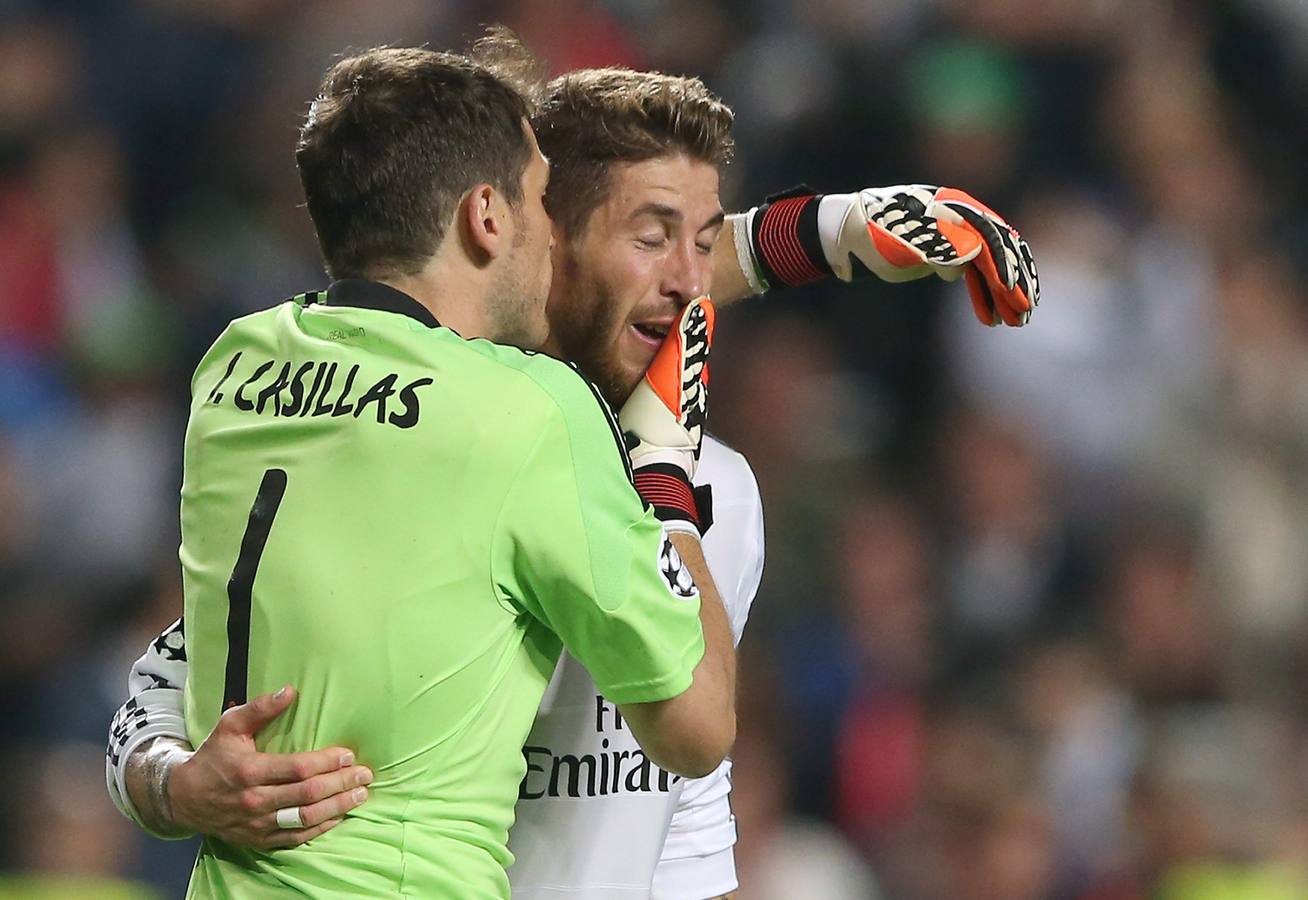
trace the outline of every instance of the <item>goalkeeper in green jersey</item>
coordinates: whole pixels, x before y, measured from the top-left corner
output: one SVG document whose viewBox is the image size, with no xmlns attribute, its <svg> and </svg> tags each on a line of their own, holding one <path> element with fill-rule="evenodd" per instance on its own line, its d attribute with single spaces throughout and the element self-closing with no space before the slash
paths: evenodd
<svg viewBox="0 0 1308 900">
<path fill-rule="evenodd" d="M 642 503 L 615 423 L 593 388 L 565 363 L 518 349 L 544 341 L 552 226 L 542 204 L 549 169 L 527 122 L 529 105 L 507 80 L 463 57 L 414 49 L 382 49 L 342 60 L 329 71 L 301 134 L 296 160 L 332 286 L 232 322 L 202 359 L 193 378 L 181 512 L 188 670 L 184 715 L 190 741 L 203 742 L 225 710 L 287 682 L 300 690 L 296 708 L 262 733 L 260 746 L 274 752 L 348 745 L 374 773 L 369 802 L 312 843 L 268 853 L 207 838 L 192 877 L 192 896 L 333 896 L 508 897 L 506 836 L 524 767 L 521 747 L 563 646 L 587 667 L 601 693 L 618 706 L 652 760 L 682 775 L 701 776 L 717 767 L 734 739 L 734 660 L 730 632 L 701 555 L 689 481 L 704 409 L 700 373 L 711 333 L 712 309 L 692 304 L 673 335 L 667 389 L 624 426 L 650 461 L 656 497 Z"/>
</svg>

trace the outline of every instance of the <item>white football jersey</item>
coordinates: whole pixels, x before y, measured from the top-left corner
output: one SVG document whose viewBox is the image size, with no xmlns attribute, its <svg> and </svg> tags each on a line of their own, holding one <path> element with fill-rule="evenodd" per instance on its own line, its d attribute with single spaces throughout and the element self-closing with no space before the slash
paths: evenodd
<svg viewBox="0 0 1308 900">
<path fill-rule="evenodd" d="M 653 898 L 657 900 L 699 900 L 724 894 L 737 886 L 732 851 L 737 835 L 729 804 L 730 760 L 709 776 L 684 782 L 649 763 L 612 705 L 599 696 L 586 670 L 566 653 L 561 658 L 524 749 L 528 771 L 520 787 L 510 845 L 517 858 L 509 873 L 514 898 Z M 706 436 L 695 485 L 711 485 L 713 522 L 703 541 L 704 554 L 726 608 L 733 634 L 738 643 L 760 580 L 763 562 L 763 532 L 761 502 L 755 478 L 743 456 Z M 180 709 L 187 668 L 181 621 L 165 629 L 133 667 L 129 680 L 129 698 L 111 724 L 105 769 L 111 797 L 123 813 L 141 824 L 124 787 L 126 759 L 139 744 L 158 735 L 188 739 Z"/>
<path fill-rule="evenodd" d="M 737 885 L 732 851 L 737 835 L 729 803 L 731 761 L 703 779 L 683 780 L 654 766 L 644 755 L 614 706 L 599 695 L 585 668 L 566 653 L 561 657 L 523 750 L 528 769 L 522 784 L 509 843 L 516 860 L 508 872 L 515 898 L 640 898 L 700 900 L 732 891 Z M 712 486 L 712 524 L 702 541 L 705 557 L 724 604 L 735 639 L 738 643 L 762 573 L 763 535 L 761 503 L 756 481 L 744 457 L 712 438 L 706 436 L 694 484 Z"/>
</svg>

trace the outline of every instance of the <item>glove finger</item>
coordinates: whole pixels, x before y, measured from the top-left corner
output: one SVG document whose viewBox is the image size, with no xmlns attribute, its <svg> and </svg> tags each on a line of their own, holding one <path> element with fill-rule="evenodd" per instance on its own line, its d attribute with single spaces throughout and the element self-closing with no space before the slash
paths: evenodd
<svg viewBox="0 0 1308 900">
<path fill-rule="evenodd" d="M 995 224 L 997 233 L 1013 253 L 1013 257 L 1008 260 L 1015 278 L 1014 284 L 1008 287 L 1020 287 L 1026 303 L 1024 311 L 1028 312 L 1034 307 L 1039 305 L 1040 293 L 1038 273 L 1033 255 L 1029 245 L 1016 229 L 1009 225 L 1003 217 L 985 204 L 965 192 L 952 188 L 941 188 L 936 195 L 936 201 L 962 214 L 964 208 L 981 212 Z M 1011 240 L 1003 240 L 1010 235 Z"/>
<path fill-rule="evenodd" d="M 979 253 L 968 267 L 969 271 L 977 276 L 975 283 L 985 288 L 985 299 L 988 306 L 997 316 L 986 324 L 997 324 L 999 318 L 1011 325 L 1017 323 L 1018 311 L 1011 308 L 1010 292 L 996 271 L 994 257 L 987 246 L 984 252 Z M 969 279 L 970 289 L 975 282 Z"/>
<path fill-rule="evenodd" d="M 1025 324 L 1028 317 L 1027 312 L 1016 307 L 1015 302 L 1015 297 L 1013 293 L 992 292 L 992 297 L 999 319 L 1003 321 L 1005 325 L 1012 327 L 1019 327 Z"/>
<path fill-rule="evenodd" d="M 983 274 L 994 279 L 993 288 L 997 290 L 1011 290 L 1015 282 L 1015 274 L 1008 264 L 1009 258 L 1005 250 L 1000 227 L 996 220 L 990 218 L 965 205 L 957 203 L 946 203 L 945 206 L 957 213 L 967 224 L 971 226 L 984 241 L 988 254 L 984 253 L 978 256 L 974 263 L 981 264 L 981 258 L 987 255 L 991 258 L 989 267 L 982 265 Z"/>
<path fill-rule="evenodd" d="M 1004 249 L 1004 258 L 1014 277 L 1014 284 L 994 291 L 994 297 L 1001 316 L 1009 326 L 1021 326 L 1028 321 L 1032 305 L 1028 297 L 1029 283 L 1025 282 L 1026 276 L 1020 265 L 1020 258 L 1016 242 L 1016 232 L 1003 226 L 1000 230 L 1000 239 Z"/>
<path fill-rule="evenodd" d="M 1008 325 L 1018 327 L 1027 324 L 1030 318 L 1030 305 L 1023 295 L 1015 290 L 1011 292 L 999 292 L 992 295 L 1000 318 Z"/>
<path fill-rule="evenodd" d="M 1026 325 L 1029 321 L 1031 316 L 1030 310 L 1020 308 L 1014 304 L 1015 294 L 1005 297 L 996 298 L 996 305 L 1000 313 L 1000 317 L 1008 326 L 1019 327 Z"/>
<path fill-rule="evenodd" d="M 985 251 L 973 259 L 973 266 L 980 274 L 988 289 L 990 301 L 993 305 L 999 319 L 1009 326 L 1019 327 L 1028 321 L 1031 304 L 1024 291 L 1018 289 L 1018 252 L 1009 227 L 997 221 L 955 204 L 946 204 L 977 229 L 986 240 Z M 1004 275 L 1000 276 L 1000 268 L 1004 269 Z"/>
<path fill-rule="evenodd" d="M 1028 242 L 1018 234 L 1016 239 L 1020 264 L 1027 280 L 1027 296 L 1030 300 L 1033 307 L 1039 305 L 1040 297 L 1040 291 L 1039 276 L 1034 257 Z"/>
<path fill-rule="evenodd" d="M 692 302 L 691 306 L 698 306 L 702 312 L 704 319 L 704 343 L 702 353 L 700 376 L 700 380 L 707 386 L 709 365 L 708 358 L 711 353 L 716 321 L 716 309 L 714 303 L 708 295 L 704 295 Z"/>
<path fill-rule="evenodd" d="M 962 264 L 972 261 L 985 247 L 985 242 L 975 229 L 963 222 L 956 223 L 942 217 L 937 217 L 937 227 L 940 233 L 949 241 L 957 255 L 957 259 L 948 261 L 954 264 Z"/>
<path fill-rule="evenodd" d="M 965 278 L 974 313 L 980 322 L 988 327 L 994 327 L 999 323 L 999 317 L 991 293 L 986 283 L 974 266 L 968 266 L 965 270 Z"/>
<path fill-rule="evenodd" d="M 690 388 L 696 379 L 706 382 L 705 369 L 710 348 L 715 321 L 715 310 L 711 301 L 706 296 L 688 304 L 673 322 L 668 333 L 646 372 L 645 379 L 665 406 L 679 419 L 683 418 Z"/>
<path fill-rule="evenodd" d="M 990 207 L 973 196 L 964 191 L 955 188 L 943 187 L 936 191 L 934 198 L 937 202 L 944 203 L 948 205 L 961 204 L 988 216 L 1005 227 L 1008 225 L 1005 219 Z"/>
<path fill-rule="evenodd" d="M 943 205 L 956 213 L 985 240 L 987 252 L 973 262 L 990 287 L 990 297 L 1000 318 L 1008 325 L 1017 327 L 1028 323 L 1032 309 L 1038 301 L 1038 278 L 1034 273 L 1034 259 L 1029 247 L 1018 232 L 991 209 L 964 192 L 946 188 L 937 195 Z"/>
<path fill-rule="evenodd" d="M 645 374 L 645 379 L 663 404 L 674 416 L 679 416 L 681 411 L 682 349 L 677 338 L 678 323 L 674 323 L 673 328 L 656 354 Z"/>
</svg>

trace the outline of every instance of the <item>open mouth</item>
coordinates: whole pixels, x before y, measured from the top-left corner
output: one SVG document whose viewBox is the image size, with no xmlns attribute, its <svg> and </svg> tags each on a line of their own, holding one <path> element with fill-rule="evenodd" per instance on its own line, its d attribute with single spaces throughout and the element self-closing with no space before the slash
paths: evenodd
<svg viewBox="0 0 1308 900">
<path fill-rule="evenodd" d="M 668 326 L 664 325 L 644 324 L 638 323 L 633 325 L 638 334 L 647 340 L 652 341 L 660 344 L 666 336 L 668 331 Z"/>
</svg>

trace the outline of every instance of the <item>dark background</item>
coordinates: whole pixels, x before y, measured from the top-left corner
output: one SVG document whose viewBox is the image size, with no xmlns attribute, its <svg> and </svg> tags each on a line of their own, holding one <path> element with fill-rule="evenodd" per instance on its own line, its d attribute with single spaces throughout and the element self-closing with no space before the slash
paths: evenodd
<svg viewBox="0 0 1308 900">
<path fill-rule="evenodd" d="M 494 3 L 129 0 L 0 3 L 0 753 L 8 765 L 0 798 L 0 892 L 44 889 L 111 897 L 107 880 L 71 887 L 57 877 L 120 878 L 122 897 L 181 894 L 194 848 L 144 838 L 112 809 L 102 783 L 102 745 L 131 661 L 181 608 L 176 553 L 180 449 L 191 367 L 227 319 L 324 283 L 290 153 L 319 74 L 340 50 L 386 42 L 460 46 L 487 21 L 507 22 L 557 70 L 610 63 L 699 75 L 736 110 L 739 153 L 722 191 L 729 210 L 804 180 L 822 191 L 916 181 L 963 186 L 1019 225 L 1039 259 L 1045 302 L 1025 331 L 980 327 L 959 284 L 831 284 L 747 302 L 721 317 L 710 426 L 752 460 L 765 498 L 769 561 L 742 647 L 742 719 L 734 783 L 743 897 L 1025 900 L 1276 900 L 1307 896 L 1308 680 L 1308 297 L 1296 271 L 1308 248 L 1303 206 L 1308 178 L 1308 7 L 1298 0 L 804 0 L 528 0 Z"/>
</svg>

